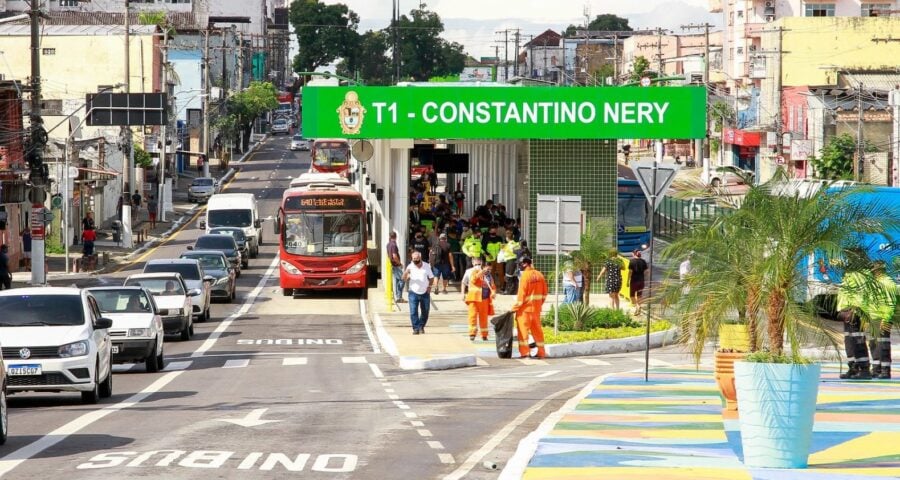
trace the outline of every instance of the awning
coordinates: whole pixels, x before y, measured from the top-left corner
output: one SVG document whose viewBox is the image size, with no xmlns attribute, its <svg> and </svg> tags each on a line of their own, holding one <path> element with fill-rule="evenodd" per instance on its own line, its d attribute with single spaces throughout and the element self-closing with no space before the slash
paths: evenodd
<svg viewBox="0 0 900 480">
<path fill-rule="evenodd" d="M 761 135 L 760 132 L 751 132 L 738 129 L 728 128 L 724 128 L 724 143 L 729 144 L 743 146 L 752 146 L 756 147 L 760 146 L 760 139 Z"/>
<path fill-rule="evenodd" d="M 78 167 L 79 172 L 91 173 L 100 175 L 117 176 L 121 173 L 111 169 L 99 168 L 94 168 Z"/>
<path fill-rule="evenodd" d="M 898 85 L 900 85 L 900 74 L 896 73 L 840 73 L 838 82 L 840 86 L 858 89 L 861 83 L 863 91 L 871 92 L 876 91 L 886 93 L 894 89 Z"/>
</svg>

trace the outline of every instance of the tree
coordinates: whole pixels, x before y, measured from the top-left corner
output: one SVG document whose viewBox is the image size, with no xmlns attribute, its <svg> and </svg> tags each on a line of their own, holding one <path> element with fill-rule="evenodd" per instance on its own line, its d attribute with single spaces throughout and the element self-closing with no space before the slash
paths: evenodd
<svg viewBox="0 0 900 480">
<path fill-rule="evenodd" d="M 240 140 L 240 133 L 244 132 L 244 142 L 249 141 L 249 134 L 254 120 L 265 112 L 278 107 L 277 91 L 272 83 L 253 81 L 245 90 L 232 94 L 227 100 L 227 113 L 218 118 L 215 123 L 222 137 L 233 142 Z M 242 149 L 247 146 L 242 144 Z"/>
<path fill-rule="evenodd" d="M 853 162 L 857 148 L 857 143 L 855 138 L 849 134 L 845 133 L 830 138 L 828 142 L 820 151 L 820 156 L 811 156 L 809 160 L 812 164 L 819 178 L 835 180 L 853 178 Z"/>
<path fill-rule="evenodd" d="M 649 70 L 650 66 L 649 60 L 643 56 L 639 56 L 634 59 L 632 71 L 630 75 L 630 81 L 635 82 L 640 81 L 642 77 L 647 76 L 651 78 L 655 78 L 657 77 L 656 73 Z"/>
<path fill-rule="evenodd" d="M 370 30 L 359 36 L 356 40 L 355 47 L 344 58 L 337 67 L 337 74 L 351 78 L 360 77 L 367 85 L 390 85 L 392 78 L 392 61 L 387 55 L 390 38 L 386 31 L 374 31 Z"/>
<path fill-rule="evenodd" d="M 629 25 L 629 20 L 625 18 L 619 17 L 613 14 L 602 14 L 597 16 L 587 25 L 587 30 L 592 31 L 634 31 Z M 574 25 L 569 25 L 564 34 L 567 37 L 572 37 L 576 35 L 576 31 L 582 27 L 577 27 Z"/>
<path fill-rule="evenodd" d="M 356 44 L 359 16 L 343 4 L 326 5 L 314 0 L 298 0 L 291 4 L 289 18 L 294 29 L 299 43 L 299 53 L 294 57 L 293 66 L 295 72 L 314 71 L 318 68 L 329 64 L 346 55 Z"/>
<path fill-rule="evenodd" d="M 455 42 L 449 42 L 438 36 L 444 31 L 444 26 L 438 14 L 426 9 L 423 3 L 420 8 L 411 10 L 409 16 L 405 15 L 401 16 L 397 24 L 401 65 L 401 76 L 416 81 L 426 81 L 432 77 L 459 74 L 465 66 L 465 56 L 462 45 Z"/>
<path fill-rule="evenodd" d="M 615 74 L 615 67 L 609 63 L 605 63 L 600 66 L 600 68 L 593 73 L 594 78 L 598 81 L 603 85 L 606 85 L 606 78 L 612 78 Z"/>
</svg>

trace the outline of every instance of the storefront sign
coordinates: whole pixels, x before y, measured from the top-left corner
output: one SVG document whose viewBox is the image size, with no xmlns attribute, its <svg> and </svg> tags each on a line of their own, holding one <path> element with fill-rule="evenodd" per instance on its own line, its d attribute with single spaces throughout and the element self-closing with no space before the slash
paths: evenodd
<svg viewBox="0 0 900 480">
<path fill-rule="evenodd" d="M 759 132 L 748 132 L 743 130 L 730 128 L 725 128 L 724 133 L 724 142 L 728 144 L 751 147 L 759 147 L 761 139 Z"/>
<path fill-rule="evenodd" d="M 702 138 L 706 136 L 706 90 L 701 87 L 441 87 L 411 87 L 306 87 L 303 93 L 303 116 L 304 136 L 311 138 L 378 138 L 519 139 L 681 139 Z"/>
</svg>

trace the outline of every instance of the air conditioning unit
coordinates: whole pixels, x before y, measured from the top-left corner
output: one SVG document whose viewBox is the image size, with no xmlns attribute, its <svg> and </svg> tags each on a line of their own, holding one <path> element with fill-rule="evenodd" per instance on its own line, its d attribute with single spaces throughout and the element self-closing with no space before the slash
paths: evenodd
<svg viewBox="0 0 900 480">
<path fill-rule="evenodd" d="M 774 0 L 767 0 L 765 3 L 765 7 L 768 8 L 774 8 L 775 4 Z"/>
<path fill-rule="evenodd" d="M 749 52 L 753 52 L 757 51 L 757 46 L 752 44 L 748 46 L 748 48 Z"/>
</svg>

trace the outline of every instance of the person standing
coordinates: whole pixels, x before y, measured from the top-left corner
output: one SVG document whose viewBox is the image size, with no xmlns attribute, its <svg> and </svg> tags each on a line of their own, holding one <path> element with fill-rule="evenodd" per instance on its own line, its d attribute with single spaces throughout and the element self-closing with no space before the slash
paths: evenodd
<svg viewBox="0 0 900 480">
<path fill-rule="evenodd" d="M 200 156 L 199 154 L 197 161 L 198 177 L 203 177 L 204 175 L 204 165 L 206 162 L 206 155 L 202 154 Z"/>
<path fill-rule="evenodd" d="M 404 282 L 402 278 L 403 274 L 403 265 L 399 250 L 397 243 L 397 233 L 393 231 L 389 235 L 390 239 L 387 245 L 387 253 L 391 266 L 393 281 L 393 295 L 396 303 L 404 303 L 403 295 Z"/>
<path fill-rule="evenodd" d="M 147 204 L 148 212 L 148 218 L 152 228 L 156 228 L 158 203 L 157 202 L 155 196 L 151 195 L 148 200 Z"/>
<path fill-rule="evenodd" d="M 83 256 L 88 257 L 92 256 L 94 251 L 94 247 L 96 239 L 96 231 L 92 229 L 82 230 Z"/>
<path fill-rule="evenodd" d="M 608 253 L 608 257 L 605 261 L 602 268 L 597 277 L 597 281 L 601 281 L 605 278 L 604 290 L 609 296 L 612 308 L 617 310 L 620 308 L 619 295 L 622 283 L 622 277 L 621 270 L 622 266 L 621 262 L 618 258 L 618 251 L 615 249 L 610 249 Z"/>
<path fill-rule="evenodd" d="M 434 295 L 439 293 L 439 279 L 443 285 L 443 293 L 447 295 L 450 278 L 455 275 L 455 267 L 452 261 L 450 246 L 448 242 L 448 238 L 446 233 L 441 233 L 438 240 L 430 250 L 429 258 L 429 262 L 432 266 L 433 274 L 435 278 L 434 287 Z"/>
<path fill-rule="evenodd" d="M 871 379 L 869 364 L 869 355 L 864 332 L 861 331 L 861 316 L 863 312 L 863 289 L 867 283 L 867 275 L 859 271 L 846 272 L 837 294 L 837 300 L 838 320 L 842 321 L 844 326 L 844 338 L 845 352 L 848 363 L 848 370 L 840 374 L 840 379 Z"/>
<path fill-rule="evenodd" d="M 492 223 L 487 235 L 482 240 L 482 245 L 485 257 L 485 261 L 491 268 L 493 276 L 498 288 L 502 291 L 504 288 L 504 266 L 498 260 L 498 256 L 501 248 L 504 243 L 503 238 L 499 236 L 497 223 Z"/>
<path fill-rule="evenodd" d="M 133 220 L 137 220 L 139 216 L 139 212 L 142 205 L 142 198 L 138 190 L 135 190 L 133 195 L 131 196 L 131 200 L 132 208 L 131 215 Z"/>
<path fill-rule="evenodd" d="M 633 258 L 629 261 L 630 281 L 629 289 L 631 297 L 631 301 L 635 308 L 634 315 L 641 315 L 641 306 L 642 294 L 645 287 L 645 273 L 649 267 L 647 263 L 642 257 L 641 251 L 636 249 L 633 253 Z"/>
<path fill-rule="evenodd" d="M 9 266 L 8 247 L 5 243 L 4 245 L 0 245 L 0 290 L 8 289 L 12 289 L 12 274 Z"/>
<path fill-rule="evenodd" d="M 88 211 L 82 221 L 82 230 L 93 230 L 96 228 L 95 223 L 93 216 L 93 212 Z"/>
<path fill-rule="evenodd" d="M 425 238 L 424 233 L 420 231 L 416 231 L 411 242 L 409 246 L 409 253 L 419 253 L 421 258 L 427 258 L 430 248 L 430 243 Z"/>
<path fill-rule="evenodd" d="M 32 244 L 32 239 L 29 228 L 24 228 L 21 233 L 23 247 L 24 261 L 24 267 L 29 271 L 31 271 Z"/>
<path fill-rule="evenodd" d="M 516 290 L 515 280 L 516 278 L 516 252 L 520 249 L 520 245 L 514 238 L 512 230 L 506 230 L 505 234 L 506 242 L 502 245 L 497 259 L 502 268 L 502 272 L 504 275 L 503 287 L 502 294 L 515 294 Z"/>
<path fill-rule="evenodd" d="M 473 267 L 466 272 L 463 279 L 464 283 L 464 292 L 463 299 L 468 307 L 469 335 L 470 341 L 474 341 L 479 331 L 484 342 L 488 340 L 489 332 L 487 328 L 489 315 L 493 315 L 493 300 L 496 295 L 496 291 L 490 269 L 484 264 L 482 258 L 474 258 Z"/>
<path fill-rule="evenodd" d="M 536 359 L 545 357 L 544 340 L 540 317 L 542 307 L 548 292 L 548 287 L 544 276 L 532 266 L 532 258 L 523 256 L 520 261 L 522 272 L 518 290 L 517 301 L 511 309 L 516 315 L 516 322 L 520 355 L 524 357 L 530 356 L 530 349 L 528 338 L 530 333 L 537 347 Z"/>
<path fill-rule="evenodd" d="M 572 261 L 567 261 L 564 267 L 564 273 L 562 282 L 564 291 L 564 297 L 563 304 L 569 304 L 578 302 L 582 302 L 583 275 L 581 271 L 577 269 Z"/>
<path fill-rule="evenodd" d="M 430 305 L 430 291 L 434 278 L 432 271 L 431 266 L 422 260 L 422 256 L 420 252 L 414 251 L 411 256 L 412 260 L 403 273 L 402 280 L 408 283 L 409 287 L 409 294 L 410 317 L 414 335 L 423 334 L 428 320 Z"/>
<path fill-rule="evenodd" d="M 872 377 L 880 379 L 891 379 L 891 328 L 898 297 L 897 285 L 885 271 L 885 262 L 876 260 L 873 265 L 872 272 L 877 285 L 873 296 L 864 303 L 864 309 L 869 319 L 878 329 L 877 337 L 871 342 L 870 347 L 872 355 Z"/>
<path fill-rule="evenodd" d="M 472 234 L 464 239 L 462 249 L 463 254 L 467 257 L 467 265 L 472 265 L 475 258 L 481 258 L 483 254 L 482 241 L 482 232 L 476 228 L 472 230 Z"/>
</svg>

